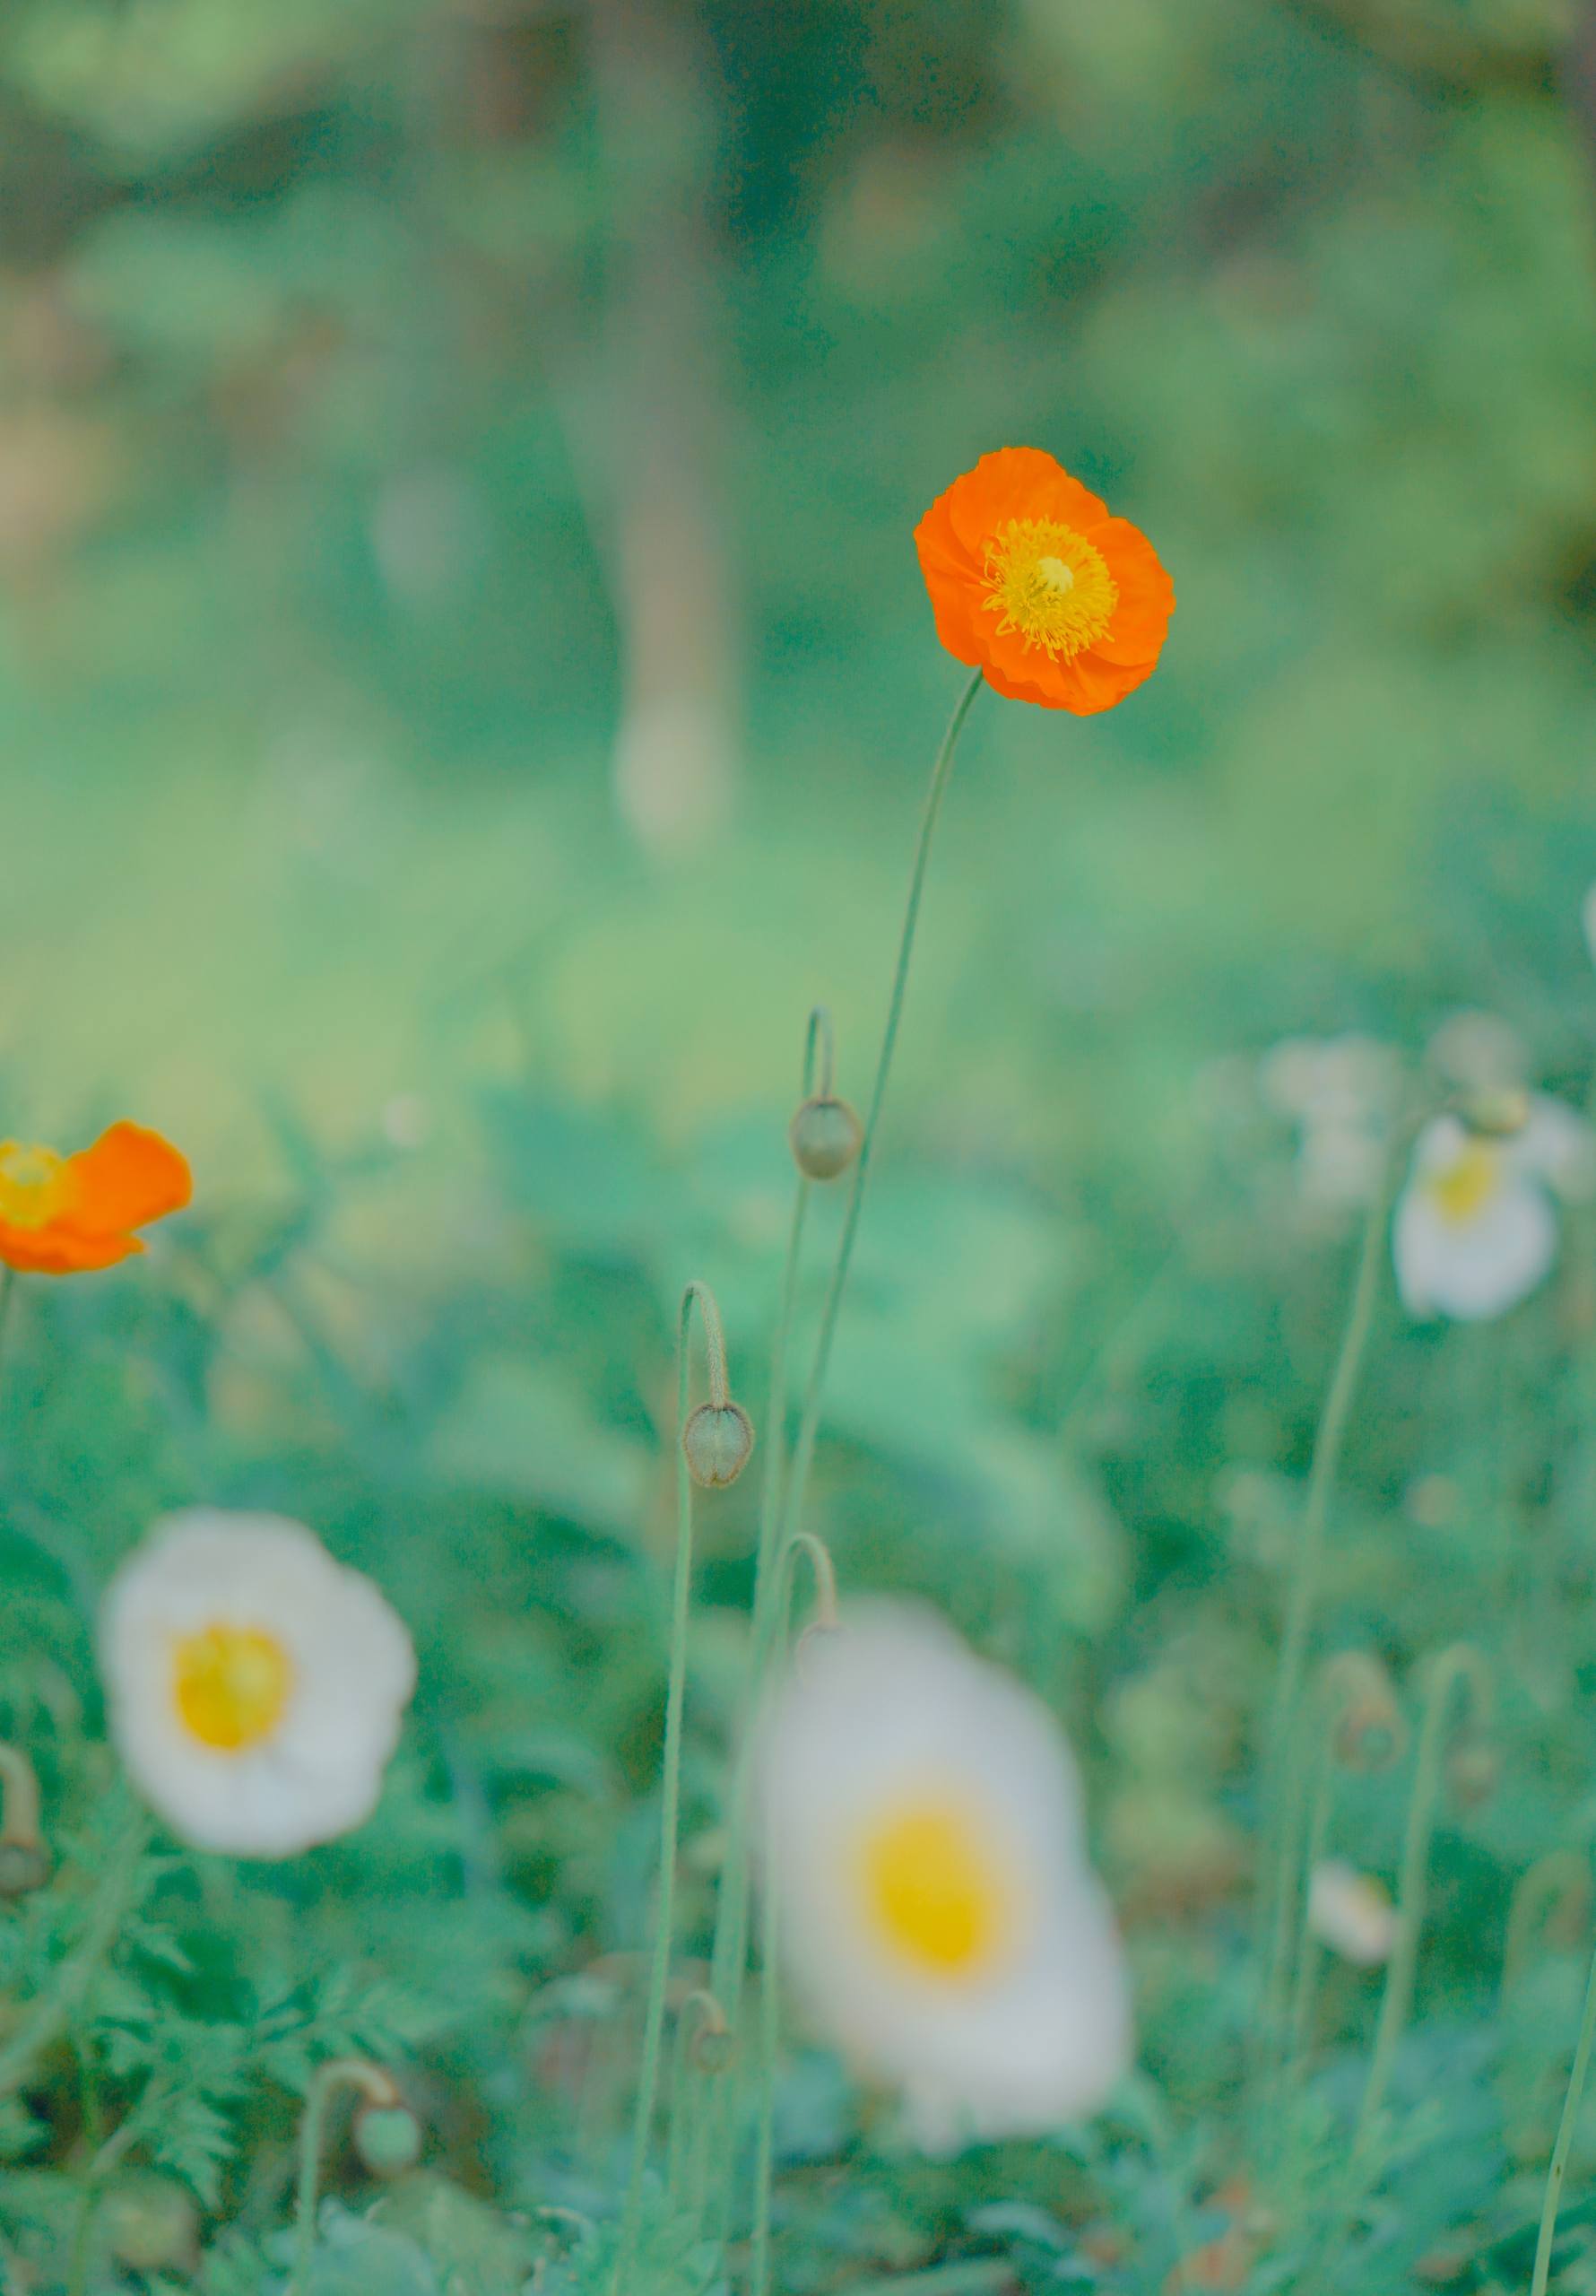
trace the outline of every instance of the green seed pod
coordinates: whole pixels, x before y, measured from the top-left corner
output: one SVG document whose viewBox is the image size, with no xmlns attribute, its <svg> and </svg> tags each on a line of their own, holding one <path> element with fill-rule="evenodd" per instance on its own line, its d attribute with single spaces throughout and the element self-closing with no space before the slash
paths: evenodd
<svg viewBox="0 0 1596 2296">
<path fill-rule="evenodd" d="M 708 1488 L 724 1488 L 736 1481 L 750 1456 L 755 1439 L 752 1423 L 743 1408 L 729 1400 L 724 1404 L 703 1404 L 689 1416 L 681 1439 L 690 1472 L 697 1483 Z"/>
<path fill-rule="evenodd" d="M 194 2202 L 181 2185 L 161 2174 L 136 2171 L 117 2179 L 106 2193 L 102 2205 L 102 2225 L 108 2248 L 117 2265 L 148 2274 L 178 2270 L 186 2275 L 195 2268 L 198 2257 L 198 2216 Z"/>
<path fill-rule="evenodd" d="M 48 1849 L 40 1843 L 0 1841 L 0 1897 L 12 1898 L 22 1896 L 44 1886 L 50 1875 L 51 1862 Z"/>
<path fill-rule="evenodd" d="M 1456 1800 L 1465 1807 L 1478 1807 L 1493 1798 L 1501 1779 L 1501 1757 L 1495 1747 L 1479 1739 L 1466 1742 L 1454 1749 L 1448 1761 L 1448 1783 Z"/>
<path fill-rule="evenodd" d="M 374 2175 L 395 2178 L 415 2165 L 422 2149 L 422 2127 L 416 2115 L 403 2104 L 392 2107 L 368 2106 L 356 2118 L 353 2132 L 354 2148 L 363 2165 Z"/>
<path fill-rule="evenodd" d="M 729 2069 L 736 2057 L 735 2036 L 728 2030 L 704 2026 L 697 2032 L 691 2043 L 691 2054 L 698 2069 L 708 2074 L 716 2075 Z"/>
<path fill-rule="evenodd" d="M 789 1129 L 789 1140 L 794 1160 L 805 1178 L 824 1182 L 837 1178 L 854 1162 L 863 1137 L 859 1118 L 848 1102 L 836 1097 L 814 1097 L 805 1100 L 794 1116 Z"/>
</svg>

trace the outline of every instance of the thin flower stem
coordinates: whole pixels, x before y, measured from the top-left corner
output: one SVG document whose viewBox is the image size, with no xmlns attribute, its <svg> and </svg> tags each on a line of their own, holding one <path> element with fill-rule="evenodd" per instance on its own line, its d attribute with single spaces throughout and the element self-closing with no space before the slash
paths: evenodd
<svg viewBox="0 0 1596 2296">
<path fill-rule="evenodd" d="M 786 1543 L 782 1560 L 791 1572 L 800 1553 L 808 1554 L 814 1578 L 816 1614 L 812 1623 L 814 1629 L 833 1632 L 838 1625 L 837 1580 L 835 1564 L 828 1547 L 815 1533 L 798 1531 Z"/>
<path fill-rule="evenodd" d="M 766 1422 L 765 1457 L 754 1596 L 755 1650 L 765 1608 L 768 1606 L 770 1573 L 781 1518 L 786 1457 L 786 1359 L 795 1307 L 802 1248 L 812 1184 L 801 1170 L 797 1177 L 777 1319 L 771 1351 Z M 835 1065 L 835 1038 L 828 1011 L 817 1005 L 810 1014 L 806 1031 L 801 1095 L 806 1100 L 816 1087 L 826 1095 L 832 1090 Z"/>
<path fill-rule="evenodd" d="M 39 1788 L 36 1771 L 25 1752 L 7 1743 L 0 1742 L 0 1778 L 4 1787 L 4 1822 L 0 1826 L 0 1846 L 9 1845 L 22 1848 L 38 1848 L 41 1840 L 41 1810 Z"/>
<path fill-rule="evenodd" d="M 1333 1794 L 1334 1763 L 1331 1743 L 1327 1740 L 1320 1751 L 1310 1818 L 1297 1933 L 1285 2083 L 1288 2096 L 1295 2091 L 1305 2072 L 1313 1999 L 1318 1971 L 1318 1948 L 1310 1920 L 1310 1896 L 1314 1874 L 1322 1862 L 1328 1840 Z"/>
<path fill-rule="evenodd" d="M 1574 2057 L 1548 2172 L 1540 2225 L 1531 2296 L 1546 2296 L 1565 2173 L 1582 2106 L 1592 2043 L 1596 2037 L 1596 1956 L 1593 1952 Z"/>
<path fill-rule="evenodd" d="M 771 2220 L 773 2190 L 776 2066 L 780 2039 L 780 2013 L 778 1913 L 775 1892 L 767 1889 L 762 1897 L 756 2087 L 756 2160 L 750 2296 L 769 2296 Z M 776 1598 L 778 1636 L 785 1639 L 792 1588 L 791 1567 L 801 1551 L 808 1553 L 816 1580 L 816 1627 L 835 1631 L 837 1622 L 836 1571 L 828 1548 L 816 1535 L 799 1531 L 786 1544 L 782 1554 Z"/>
<path fill-rule="evenodd" d="M 711 1401 L 724 1405 L 729 1392 L 724 1344 L 718 1309 L 707 1286 L 695 1280 L 683 1292 L 678 1322 L 677 1494 L 678 1521 L 662 1780 L 660 1869 L 654 1941 L 635 2115 L 631 2158 L 613 2287 L 614 2296 L 624 2296 L 636 2260 L 641 2224 L 644 2185 L 658 2091 L 661 2049 L 673 1937 L 682 1735 L 690 1605 L 693 1535 L 693 1483 L 680 1438 L 688 1420 L 690 1394 L 690 1326 L 697 1308 L 708 1357 Z"/>
<path fill-rule="evenodd" d="M 958 700 L 934 761 L 923 811 L 881 1048 L 811 1361 L 785 1497 L 761 1544 L 771 1569 L 761 1575 L 768 1582 L 787 1538 L 801 1521 L 831 1351 L 848 1276 L 868 1175 L 900 1024 L 930 854 L 960 733 L 984 679 L 977 669 Z M 737 2018 L 737 1996 L 747 1954 L 747 1777 L 735 1782 L 712 1963 L 714 1988 Z M 758 1588 L 750 1673 L 755 1695 L 768 1666 L 774 1636 L 775 1603 L 759 1603 Z M 820 1069 L 822 1083 L 829 1068 L 828 1029 Z"/>
<path fill-rule="evenodd" d="M 1426 1886 L 1453 1691 L 1462 1684 L 1472 1704 L 1477 1726 L 1482 1726 L 1489 1714 L 1492 1697 L 1490 1679 L 1483 1659 L 1471 1645 L 1458 1644 L 1444 1651 L 1434 1664 L 1427 1683 L 1405 1836 L 1398 1905 L 1396 1938 L 1387 1972 L 1369 2074 L 1355 2134 L 1353 2151 L 1355 2159 L 1366 2153 L 1385 2100 L 1395 2055 L 1411 2008 L 1418 1955 L 1425 1913 Z"/>
<path fill-rule="evenodd" d="M 846 1292 L 864 1194 L 901 1021 L 930 854 L 959 736 L 983 681 L 983 671 L 976 670 L 958 700 L 936 757 L 924 802 L 881 1048 L 806 1388 L 785 1516 L 789 1527 L 802 1519 L 805 1490 L 815 1446 L 827 1374 L 843 1297 Z"/>
<path fill-rule="evenodd" d="M 156 2074 L 122 2125 L 98 2146 L 85 2173 L 74 2230 L 65 2296 L 88 2296 L 94 2231 L 106 2183 L 126 2153 L 150 2131 L 158 2108 L 163 2106 L 173 2083 L 169 2074 Z"/>
<path fill-rule="evenodd" d="M 295 2252 L 287 2296 L 308 2296 L 315 2244 L 322 2150 L 327 2113 L 333 2094 L 342 2086 L 356 2087 L 376 2108 L 393 2109 L 403 2101 L 393 2078 L 376 2066 L 358 2058 L 336 2058 L 323 2063 L 312 2078 L 301 2122 L 296 2212 Z"/>
<path fill-rule="evenodd" d="M 780 1996 L 777 1971 L 777 1913 L 774 1892 L 766 1891 L 761 1900 L 760 1967 L 759 1983 L 758 2055 L 756 2066 L 757 2120 L 754 2218 L 752 2231 L 750 2296 L 770 2296 L 770 2246 L 774 2162 L 775 2080 L 780 2031 Z"/>
<path fill-rule="evenodd" d="M 1267 1738 L 1264 1806 L 1266 1829 L 1274 1838 L 1272 1876 L 1262 1913 L 1265 1946 L 1262 2040 L 1267 2053 L 1278 2048 L 1284 2017 L 1284 1946 L 1289 1935 L 1296 1842 L 1288 1794 L 1300 1701 L 1319 1589 L 1328 1509 L 1347 1425 L 1368 1341 L 1378 1292 L 1386 1225 L 1398 1159 L 1394 1142 L 1366 1220 L 1346 1323 L 1315 1438 L 1301 1529 L 1297 1539 Z"/>
<path fill-rule="evenodd" d="M 10 1265 L 0 1266 L 0 1369 L 4 1366 L 4 1352 L 17 1283 L 17 1271 Z"/>
</svg>

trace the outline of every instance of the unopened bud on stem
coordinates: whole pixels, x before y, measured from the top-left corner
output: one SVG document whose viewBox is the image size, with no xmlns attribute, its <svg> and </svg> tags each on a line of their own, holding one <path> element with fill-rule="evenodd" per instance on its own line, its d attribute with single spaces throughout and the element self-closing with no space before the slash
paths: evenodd
<svg viewBox="0 0 1596 2296">
<path fill-rule="evenodd" d="M 860 1119 L 849 1103 L 838 1097 L 813 1097 L 805 1100 L 794 1114 L 788 1131 L 793 1156 L 801 1172 L 811 1180 L 825 1182 L 836 1179 L 852 1165 L 859 1152 L 863 1134 Z"/>
<path fill-rule="evenodd" d="M 707 1488 L 724 1488 L 737 1480 L 751 1454 L 755 1439 L 751 1421 L 741 1405 L 729 1399 L 721 1403 L 709 1402 L 698 1406 L 689 1417 L 681 1436 L 689 1469 L 695 1482 Z"/>
</svg>

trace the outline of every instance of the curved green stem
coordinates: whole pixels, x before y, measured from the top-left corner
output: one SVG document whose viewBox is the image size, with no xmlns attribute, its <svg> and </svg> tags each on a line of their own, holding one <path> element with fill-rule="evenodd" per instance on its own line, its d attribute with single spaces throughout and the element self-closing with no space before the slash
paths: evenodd
<svg viewBox="0 0 1596 2296">
<path fill-rule="evenodd" d="M 984 678 L 977 668 L 957 701 L 936 757 L 926 795 L 906 907 L 883 1039 L 806 1388 L 785 1517 L 789 1526 L 801 1518 L 805 1488 L 814 1450 L 827 1373 L 843 1297 L 846 1292 L 864 1194 L 901 1021 L 931 850 L 959 736 Z"/>
<path fill-rule="evenodd" d="M 1548 2178 L 1540 2225 L 1531 2296 L 1546 2296 L 1563 2183 L 1582 2105 L 1592 2045 L 1596 2036 L 1596 1956 L 1593 1952 L 1574 2057 Z"/>
<path fill-rule="evenodd" d="M 1377 1300 L 1386 1224 L 1399 1150 L 1394 1143 L 1365 1222 L 1348 1315 L 1315 1438 L 1301 1529 L 1296 1551 L 1266 1743 L 1264 1795 L 1265 1824 L 1274 1846 L 1269 1890 L 1262 1909 L 1264 1948 L 1261 2042 L 1266 2057 L 1279 2046 L 1284 2013 L 1285 1944 L 1290 1934 L 1296 1841 L 1288 1794 L 1301 1693 L 1318 1593 L 1330 1499 Z"/>
<path fill-rule="evenodd" d="M 768 2296 L 770 2285 L 770 2245 L 774 2161 L 775 2074 L 780 2028 L 780 1999 L 777 1970 L 777 1914 L 774 1893 L 767 1891 L 762 1897 L 758 2038 L 755 2197 L 749 2296 Z"/>
<path fill-rule="evenodd" d="M 1566 1849 L 1549 1852 L 1529 1867 L 1514 1890 L 1506 1925 L 1498 1999 L 1499 2012 L 1509 2004 L 1538 1938 L 1555 1913 L 1581 1932 L 1589 1927 L 1592 1893 L 1588 1860 L 1575 1851 Z"/>
<path fill-rule="evenodd" d="M 936 756 L 925 796 L 881 1048 L 809 1374 L 785 1498 L 761 1538 L 766 1561 L 772 1568 L 802 1514 L 829 1361 L 902 1013 L 930 854 L 960 733 L 984 678 L 976 670 L 959 696 Z M 736 1786 L 712 1962 L 714 1988 L 724 2002 L 733 2003 L 747 1952 L 746 1780 Z M 756 1690 L 768 1666 L 774 1633 L 775 1604 L 757 1604 L 750 1674 Z"/>
<path fill-rule="evenodd" d="M 1427 1684 L 1406 1827 L 1397 1913 L 1396 1938 L 1386 1976 L 1370 2070 L 1355 2133 L 1354 2158 L 1366 2152 L 1385 2099 L 1395 2055 L 1411 2008 L 1419 1943 L 1425 1913 L 1426 1883 L 1454 1688 L 1463 1684 L 1474 1707 L 1477 1725 L 1482 1726 L 1489 1714 L 1492 1698 L 1489 1674 L 1477 1649 L 1461 1643 L 1444 1651 L 1434 1664 Z"/>
<path fill-rule="evenodd" d="M 693 1484 L 680 1437 L 688 1419 L 690 1393 L 690 1326 L 695 1307 L 702 1326 L 708 1359 L 711 1401 L 724 1405 L 729 1392 L 724 1344 L 718 1309 L 707 1286 L 694 1280 L 683 1291 L 678 1322 L 677 1485 L 678 1522 L 663 1764 L 658 1898 L 634 2122 L 631 2159 L 613 2287 L 616 2296 L 624 2296 L 636 2260 L 641 2224 L 643 2189 L 659 2084 L 659 2069 L 674 1925 L 675 1875 L 679 1832 L 681 1751 L 690 1604 L 693 1533 Z"/>
<path fill-rule="evenodd" d="M 324 2063 L 312 2077 L 300 2128 L 294 2258 L 288 2286 L 288 2296 L 307 2296 L 315 2246 L 322 2150 L 327 2112 L 333 2094 L 342 2086 L 356 2087 L 376 2108 L 393 2109 L 403 2101 L 393 2078 L 377 2067 L 358 2058 L 336 2058 Z"/>
</svg>

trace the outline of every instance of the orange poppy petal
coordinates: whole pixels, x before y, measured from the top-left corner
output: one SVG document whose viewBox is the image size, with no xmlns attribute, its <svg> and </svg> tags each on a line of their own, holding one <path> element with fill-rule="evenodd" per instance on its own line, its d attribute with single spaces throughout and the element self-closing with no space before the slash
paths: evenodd
<svg viewBox="0 0 1596 2296">
<path fill-rule="evenodd" d="M 192 1196 L 192 1177 L 186 1159 L 159 1135 L 125 1120 L 110 1126 L 91 1148 L 67 1160 L 64 1176 L 70 1176 L 70 1195 L 59 1225 L 71 1229 L 79 1238 L 91 1240 L 126 1237 L 130 1231 L 186 1206 Z"/>
<path fill-rule="evenodd" d="M 1139 528 L 1123 519 L 1111 517 L 1086 536 L 1104 555 L 1120 594 L 1108 632 L 1096 641 L 1090 650 L 1104 660 L 1127 663 L 1154 663 L 1164 642 L 1175 602 L 1172 580 L 1152 546 Z"/>
<path fill-rule="evenodd" d="M 981 606 L 983 593 L 978 569 L 958 543 L 947 511 L 945 496 L 931 507 L 915 531 L 915 540 L 940 642 L 958 659 L 974 666 L 983 658 L 975 618 Z"/>
<path fill-rule="evenodd" d="M 1011 637 L 996 640 L 984 669 L 987 682 L 1004 697 L 1084 715 L 1097 714 L 1113 707 L 1152 674 L 1156 660 L 1139 664 L 1106 661 L 1097 651 L 1085 651 L 1069 659 L 1054 659 Z"/>
<path fill-rule="evenodd" d="M 1036 448 L 1010 448 L 983 456 L 974 469 L 955 482 L 944 497 L 956 534 L 979 566 L 985 564 L 987 544 L 995 532 L 1012 519 L 1055 519 L 1082 533 L 1109 518 L 1106 503 L 1066 472 L 1053 456 Z"/>
<path fill-rule="evenodd" d="M 63 1274 L 92 1271 L 109 1266 L 144 1250 L 143 1243 L 129 1236 L 91 1238 L 77 1235 L 57 1224 L 32 1230 L 0 1222 L 0 1263 L 21 1274 Z"/>
</svg>

